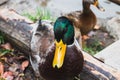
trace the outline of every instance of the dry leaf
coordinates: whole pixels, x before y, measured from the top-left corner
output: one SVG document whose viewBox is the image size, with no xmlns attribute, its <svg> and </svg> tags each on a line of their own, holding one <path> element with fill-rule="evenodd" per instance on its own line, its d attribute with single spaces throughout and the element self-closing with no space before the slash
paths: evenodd
<svg viewBox="0 0 120 80">
<path fill-rule="evenodd" d="M 16 72 L 17 69 L 19 69 L 19 65 L 15 63 L 14 63 L 9 67 L 9 71 Z"/>
<path fill-rule="evenodd" d="M 24 69 L 25 71 L 25 68 L 29 65 L 29 61 L 25 60 L 27 61 L 22 62 L 21 66 L 23 71 Z"/>
<path fill-rule="evenodd" d="M 0 61 L 0 76 L 2 76 L 4 72 L 4 66 Z"/>
<path fill-rule="evenodd" d="M 90 38 L 89 36 L 85 35 L 83 35 L 82 38 L 84 40 L 86 40 Z"/>
<path fill-rule="evenodd" d="M 12 45 L 11 47 L 10 43 L 5 43 L 7 44 L 2 44 L 1 47 L 5 49 L 11 50 L 12 49 Z"/>
<path fill-rule="evenodd" d="M 3 75 L 2 77 L 6 79 L 7 80 L 13 80 L 14 76 L 13 78 L 13 73 L 10 71 L 6 71 Z"/>
<path fill-rule="evenodd" d="M 95 25 L 94 29 L 98 30 L 99 28 L 100 30 L 100 26 L 99 25 Z"/>
</svg>

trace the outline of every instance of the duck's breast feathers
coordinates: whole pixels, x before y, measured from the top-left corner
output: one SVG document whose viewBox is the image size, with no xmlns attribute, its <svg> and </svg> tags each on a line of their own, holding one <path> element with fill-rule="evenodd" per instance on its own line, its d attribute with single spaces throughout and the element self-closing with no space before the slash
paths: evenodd
<svg viewBox="0 0 120 80">
<path fill-rule="evenodd" d="M 46 60 L 44 64 L 43 62 L 40 66 L 40 71 L 42 76 L 47 79 L 52 80 L 56 79 L 61 80 L 71 80 L 66 78 L 74 78 L 72 77 L 79 75 L 77 74 L 81 74 L 80 73 L 83 68 L 83 65 L 84 61 L 83 56 L 81 51 L 77 50 L 75 44 L 74 46 L 68 47 L 67 48 L 65 57 L 63 65 L 60 69 L 56 68 L 54 68 L 52 67 L 52 63 L 54 55 L 54 51 L 55 47 L 54 45 L 53 50 L 50 51 L 46 58 Z"/>
<path fill-rule="evenodd" d="M 70 72 L 72 70 L 72 73 L 77 74 L 80 73 L 81 70 L 82 70 L 83 67 L 84 59 L 83 57 L 82 51 L 77 49 L 77 47 L 74 45 L 70 47 L 67 47 L 67 51 L 66 51 L 65 63 L 64 63 L 65 65 L 64 66 L 68 66 L 67 68 L 70 69 Z M 69 67 L 70 66 L 70 67 Z M 71 69 L 70 68 L 71 68 Z"/>
</svg>

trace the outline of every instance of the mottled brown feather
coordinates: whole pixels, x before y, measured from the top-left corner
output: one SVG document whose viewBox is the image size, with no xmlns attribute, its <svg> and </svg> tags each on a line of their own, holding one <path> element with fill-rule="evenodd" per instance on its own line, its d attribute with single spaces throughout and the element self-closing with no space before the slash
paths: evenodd
<svg viewBox="0 0 120 80">
<path fill-rule="evenodd" d="M 80 31 L 82 35 L 86 35 L 87 34 L 93 29 L 96 24 L 96 16 L 95 15 L 90 8 L 90 4 L 83 4 L 83 6 L 86 6 L 84 10 L 84 7 L 82 11 L 78 11 L 72 12 L 68 14 L 65 15 L 67 18 L 73 22 L 75 28 L 79 29 L 79 31 Z M 89 2 L 84 2 L 87 3 Z"/>
</svg>

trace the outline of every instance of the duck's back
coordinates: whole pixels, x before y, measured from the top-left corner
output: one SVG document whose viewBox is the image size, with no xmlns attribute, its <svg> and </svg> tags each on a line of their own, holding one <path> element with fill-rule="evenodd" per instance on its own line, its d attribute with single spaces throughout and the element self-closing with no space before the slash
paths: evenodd
<svg viewBox="0 0 120 80">
<path fill-rule="evenodd" d="M 91 31 L 94 27 L 96 24 L 96 17 L 94 13 L 90 10 L 88 13 L 86 13 L 79 11 L 73 12 L 69 14 L 65 15 L 66 17 L 70 19 L 73 23 L 75 27 L 76 29 L 77 27 L 80 31 L 82 35 L 84 35 Z"/>
</svg>

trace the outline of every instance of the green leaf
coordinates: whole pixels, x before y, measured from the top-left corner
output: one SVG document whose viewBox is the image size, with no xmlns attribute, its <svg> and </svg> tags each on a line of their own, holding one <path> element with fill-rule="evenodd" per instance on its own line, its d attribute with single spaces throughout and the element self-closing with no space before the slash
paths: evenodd
<svg viewBox="0 0 120 80">
<path fill-rule="evenodd" d="M 37 7 L 36 12 L 35 10 L 34 14 L 26 12 L 22 14 L 24 15 L 22 16 L 26 16 L 27 17 L 34 22 L 38 21 L 39 19 L 46 20 L 50 20 L 54 21 L 55 19 L 51 17 L 51 14 L 49 10 L 40 8 L 41 7 Z"/>
<path fill-rule="evenodd" d="M 2 33 L 0 31 L 0 44 L 3 44 L 4 42 L 4 38 Z"/>
<path fill-rule="evenodd" d="M 0 57 L 1 57 L 13 51 L 5 49 L 0 49 Z"/>
</svg>

